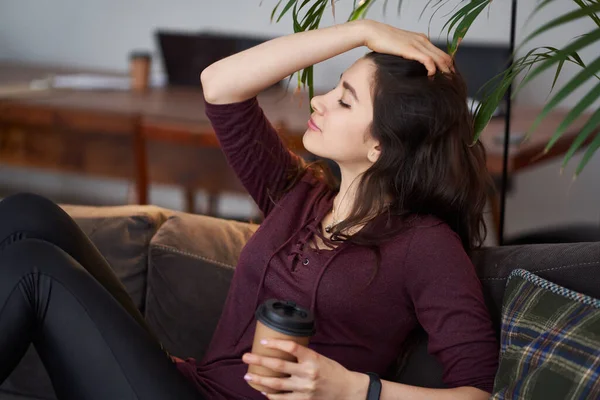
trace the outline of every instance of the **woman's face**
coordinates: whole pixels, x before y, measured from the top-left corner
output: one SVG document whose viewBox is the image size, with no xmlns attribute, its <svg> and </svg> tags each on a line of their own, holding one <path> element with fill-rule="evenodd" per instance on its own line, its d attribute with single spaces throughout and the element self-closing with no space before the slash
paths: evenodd
<svg viewBox="0 0 600 400">
<path fill-rule="evenodd" d="M 314 111 L 307 130 L 303 137 L 303 144 L 308 151 L 318 156 L 334 160 L 343 168 L 357 172 L 365 171 L 375 162 L 379 154 L 378 144 L 371 136 L 369 132 L 373 116 L 373 104 L 371 92 L 371 84 L 375 70 L 375 65 L 369 60 L 361 58 L 343 73 L 337 86 L 329 92 L 321 96 L 316 96 L 312 99 L 311 104 Z"/>
</svg>

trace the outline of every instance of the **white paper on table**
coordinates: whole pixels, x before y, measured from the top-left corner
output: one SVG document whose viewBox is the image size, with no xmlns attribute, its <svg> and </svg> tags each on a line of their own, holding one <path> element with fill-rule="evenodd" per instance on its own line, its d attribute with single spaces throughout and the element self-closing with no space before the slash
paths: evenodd
<svg viewBox="0 0 600 400">
<path fill-rule="evenodd" d="M 98 74 L 80 73 L 78 74 L 56 75 L 46 79 L 36 80 L 30 83 L 30 88 L 50 87 L 60 89 L 95 90 L 103 89 L 106 90 L 129 90 L 131 86 L 130 78 L 126 76 L 114 76 Z M 165 75 L 156 75 L 151 77 L 149 84 L 152 87 L 162 87 L 165 83 Z"/>
<path fill-rule="evenodd" d="M 57 75 L 52 78 L 52 85 L 54 88 L 75 89 L 105 89 L 128 90 L 130 87 L 130 79 L 127 77 L 118 77 L 93 74 L 85 74 L 62 75 Z"/>
</svg>

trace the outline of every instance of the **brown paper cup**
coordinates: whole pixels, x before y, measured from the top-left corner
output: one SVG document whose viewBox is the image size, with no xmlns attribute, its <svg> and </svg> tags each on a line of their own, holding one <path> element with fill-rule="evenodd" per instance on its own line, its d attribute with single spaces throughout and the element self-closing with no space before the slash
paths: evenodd
<svg viewBox="0 0 600 400">
<path fill-rule="evenodd" d="M 254 339 L 252 349 L 252 353 L 263 356 L 281 359 L 292 362 L 297 362 L 296 358 L 288 353 L 277 349 L 267 348 L 259 342 L 264 339 L 271 339 L 290 340 L 307 347 L 311 337 L 300 337 L 287 335 L 272 329 L 257 321 Z M 263 376 L 272 377 L 286 377 L 290 375 L 283 374 L 262 366 L 250 365 L 247 372 Z M 250 382 L 247 383 L 258 391 L 270 394 L 281 392 Z"/>
</svg>

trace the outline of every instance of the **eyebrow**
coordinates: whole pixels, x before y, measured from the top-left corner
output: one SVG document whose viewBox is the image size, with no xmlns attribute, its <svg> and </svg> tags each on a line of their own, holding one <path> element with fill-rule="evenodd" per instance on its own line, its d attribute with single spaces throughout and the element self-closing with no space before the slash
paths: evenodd
<svg viewBox="0 0 600 400">
<path fill-rule="evenodd" d="M 351 92 L 351 93 L 356 100 L 358 103 L 359 101 L 356 92 L 356 91 L 348 82 L 344 81 L 343 80 L 342 85 L 343 87 Z M 340 76 L 340 79 L 342 79 L 343 75 L 342 73 Z"/>
</svg>

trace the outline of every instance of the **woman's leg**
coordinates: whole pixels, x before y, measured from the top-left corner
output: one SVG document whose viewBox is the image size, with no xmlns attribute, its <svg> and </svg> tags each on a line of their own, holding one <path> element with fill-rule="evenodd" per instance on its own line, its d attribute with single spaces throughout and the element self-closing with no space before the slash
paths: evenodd
<svg viewBox="0 0 600 400">
<path fill-rule="evenodd" d="M 44 240 L 27 238 L 5 246 L 0 251 L 0 355 L 0 383 L 4 380 L 17 364 L 30 343 L 34 344 L 50 376 L 58 398 L 99 400 L 112 399 L 197 399 L 202 396 L 178 371 L 151 336 L 85 268 L 73 257 L 57 246 Z"/>
<path fill-rule="evenodd" d="M 10 244 L 25 238 L 37 238 L 54 244 L 72 257 L 81 265 L 103 286 L 107 289 L 136 321 L 145 329 L 152 334 L 143 317 L 127 293 L 124 287 L 97 248 L 67 213 L 50 200 L 35 194 L 22 193 L 7 197 L 0 202 L 0 249 Z"/>
</svg>

